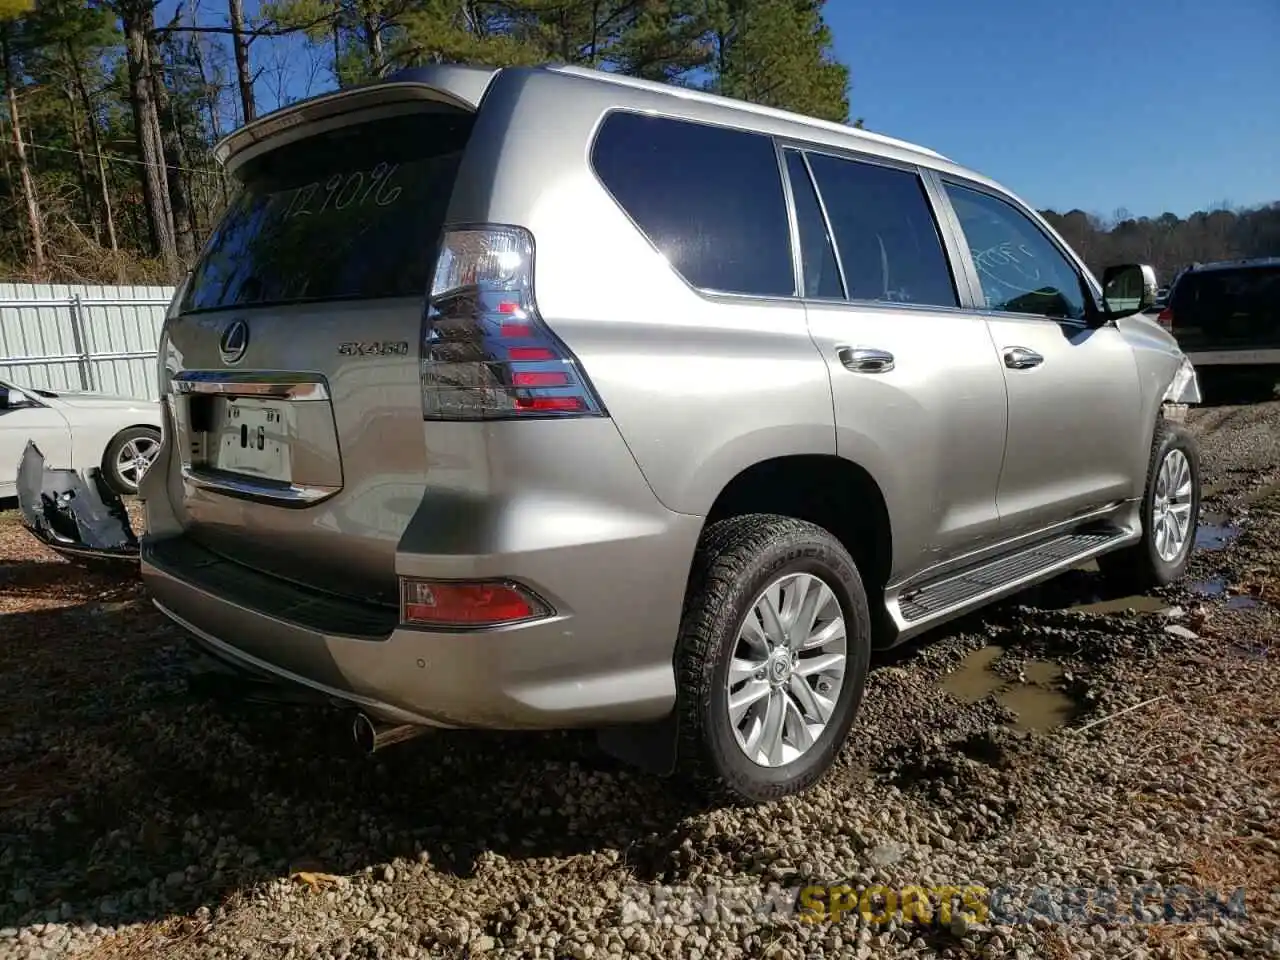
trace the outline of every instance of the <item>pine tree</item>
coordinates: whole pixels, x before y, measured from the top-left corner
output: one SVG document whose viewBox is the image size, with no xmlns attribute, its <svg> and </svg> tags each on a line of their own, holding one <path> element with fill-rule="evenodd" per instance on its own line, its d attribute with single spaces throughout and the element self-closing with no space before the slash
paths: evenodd
<svg viewBox="0 0 1280 960">
<path fill-rule="evenodd" d="M 718 0 L 712 15 L 715 73 L 711 88 L 726 95 L 846 124 L 849 113 L 849 68 L 834 57 L 831 32 L 821 13 L 825 0 Z"/>
</svg>

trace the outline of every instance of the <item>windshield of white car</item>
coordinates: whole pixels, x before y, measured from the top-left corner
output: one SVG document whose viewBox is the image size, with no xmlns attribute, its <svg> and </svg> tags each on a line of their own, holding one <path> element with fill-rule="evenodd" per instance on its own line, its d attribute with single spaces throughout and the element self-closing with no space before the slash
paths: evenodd
<svg viewBox="0 0 1280 960">
<path fill-rule="evenodd" d="M 58 394 L 47 390 L 25 386 L 17 386 L 0 380 L 0 387 L 8 391 L 10 395 L 10 406 L 15 405 L 25 399 L 36 397 L 58 399 Z"/>
</svg>

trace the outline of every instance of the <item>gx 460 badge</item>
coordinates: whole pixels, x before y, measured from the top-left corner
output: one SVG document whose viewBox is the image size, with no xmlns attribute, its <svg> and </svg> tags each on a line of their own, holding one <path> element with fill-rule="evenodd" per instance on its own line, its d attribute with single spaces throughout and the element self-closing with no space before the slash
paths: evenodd
<svg viewBox="0 0 1280 960">
<path fill-rule="evenodd" d="M 398 356 L 407 355 L 409 348 L 408 341 L 370 341 L 368 342 L 345 342 L 339 345 L 338 352 L 340 356 Z"/>
</svg>

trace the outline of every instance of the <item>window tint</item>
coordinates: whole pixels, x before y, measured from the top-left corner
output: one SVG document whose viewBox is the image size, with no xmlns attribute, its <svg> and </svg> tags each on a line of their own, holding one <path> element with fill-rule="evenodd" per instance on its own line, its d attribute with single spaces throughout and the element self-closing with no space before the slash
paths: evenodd
<svg viewBox="0 0 1280 960">
<path fill-rule="evenodd" d="M 298 301 L 426 295 L 430 263 L 472 121 L 468 114 L 424 114 L 380 120 L 323 133 L 278 149 L 246 164 L 241 174 L 242 187 L 221 220 L 193 272 L 182 307 L 187 311 Z"/>
<path fill-rule="evenodd" d="M 988 194 L 947 183 L 946 187 L 977 268 L 987 309 L 1002 312 L 1038 315 L 1056 319 L 1083 319 L 1087 310 L 1081 277 L 1054 243 L 1024 214 L 1011 205 Z"/>
<path fill-rule="evenodd" d="M 904 171 L 820 154 L 809 154 L 809 161 L 831 223 L 850 299 L 929 305 L 956 306 L 958 301 L 941 240 L 918 175 Z"/>
<path fill-rule="evenodd" d="M 795 286 L 783 185 L 772 140 L 764 136 L 672 119 L 617 112 L 605 119 L 592 150 L 592 162 L 601 180 L 648 238 L 689 283 L 700 289 L 768 296 L 794 296 Z"/>
<path fill-rule="evenodd" d="M 786 153 L 787 168 L 792 189 L 798 224 L 803 266 L 804 283 L 803 296 L 842 299 L 844 295 L 832 241 L 809 173 L 802 155 L 789 149 Z"/>
<path fill-rule="evenodd" d="M 1280 267 L 1254 267 L 1236 269 L 1218 268 L 1184 274 L 1173 287 L 1171 306 L 1179 322 L 1192 326 L 1215 326 L 1219 328 L 1239 328 L 1247 324 L 1256 324 L 1260 332 L 1264 325 L 1280 325 Z"/>
</svg>

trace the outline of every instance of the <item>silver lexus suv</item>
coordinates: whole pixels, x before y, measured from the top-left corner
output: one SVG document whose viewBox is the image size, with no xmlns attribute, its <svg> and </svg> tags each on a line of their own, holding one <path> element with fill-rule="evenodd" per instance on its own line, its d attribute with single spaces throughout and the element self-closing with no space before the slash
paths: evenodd
<svg viewBox="0 0 1280 960">
<path fill-rule="evenodd" d="M 345 705 L 366 750 L 429 728 L 595 729 L 607 751 L 730 800 L 760 802 L 807 789 L 830 767 L 859 709 L 870 654 L 1091 559 L 1140 590 L 1183 575 L 1200 508 L 1197 450 L 1177 421 L 1200 396 L 1195 373 L 1167 332 L 1140 313 L 1154 301 L 1155 275 L 1141 264 L 1108 269 L 1101 284 L 1035 212 L 995 183 L 921 147 L 840 125 L 660 84 L 570 67 L 503 69 L 433 66 L 290 106 L 236 131 L 217 150 L 240 190 L 174 299 L 163 329 L 159 377 L 166 415 L 163 452 L 142 486 L 148 521 L 141 562 L 153 601 L 213 656 L 250 674 Z"/>
</svg>

